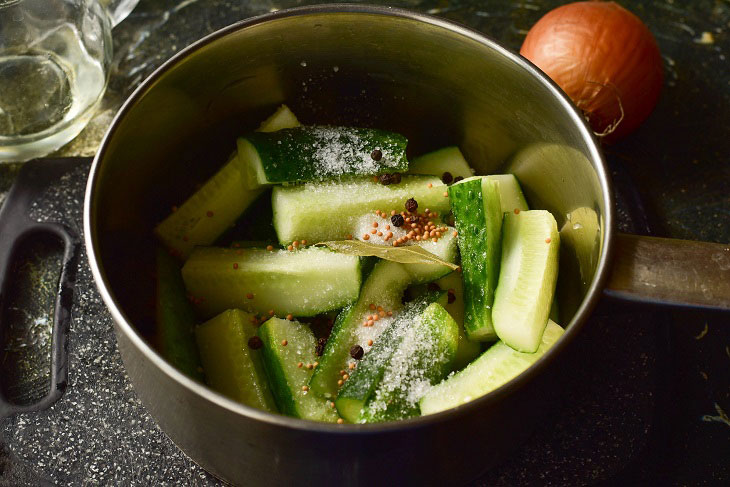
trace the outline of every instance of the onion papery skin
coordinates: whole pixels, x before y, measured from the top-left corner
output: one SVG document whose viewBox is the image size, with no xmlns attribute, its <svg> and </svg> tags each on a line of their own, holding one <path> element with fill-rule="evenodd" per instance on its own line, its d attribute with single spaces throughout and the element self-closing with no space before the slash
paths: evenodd
<svg viewBox="0 0 730 487">
<path fill-rule="evenodd" d="M 662 58 L 655 39 L 647 27 L 637 16 L 613 2 L 586 1 L 568 4 L 554 9 L 541 18 L 529 31 L 519 53 L 536 65 L 560 86 L 586 116 L 593 130 L 598 134 L 608 133 L 602 139 L 606 142 L 614 142 L 635 130 L 649 115 L 658 101 L 663 81 Z M 623 107 L 623 118 L 612 132 L 609 127 L 620 120 Z"/>
</svg>

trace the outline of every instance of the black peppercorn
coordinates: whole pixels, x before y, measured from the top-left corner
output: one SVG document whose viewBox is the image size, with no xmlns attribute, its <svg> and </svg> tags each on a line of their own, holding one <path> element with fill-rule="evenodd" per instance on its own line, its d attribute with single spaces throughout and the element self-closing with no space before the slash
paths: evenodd
<svg viewBox="0 0 730 487">
<path fill-rule="evenodd" d="M 404 223 L 404 217 L 400 214 L 396 214 L 392 216 L 391 217 L 391 223 L 396 227 L 401 227 Z"/>
<path fill-rule="evenodd" d="M 456 297 L 454 293 L 449 292 L 447 295 L 447 300 L 448 304 L 452 304 L 456 299 Z"/>
<path fill-rule="evenodd" d="M 454 179 L 451 173 L 449 172 L 444 172 L 441 178 L 442 182 L 445 184 L 450 184 Z"/>
<path fill-rule="evenodd" d="M 406 201 L 405 206 L 406 211 L 413 213 L 418 209 L 418 205 L 417 201 L 413 198 L 411 198 Z"/>
<path fill-rule="evenodd" d="M 391 184 L 399 184 L 401 181 L 401 174 L 396 172 L 396 173 L 391 174 Z"/>
<path fill-rule="evenodd" d="M 381 160 L 383 156 L 382 150 L 376 149 L 371 152 L 371 158 L 376 162 Z"/>
<path fill-rule="evenodd" d="M 452 180 L 454 181 L 452 182 L 457 183 L 463 180 L 464 178 L 462 176 L 458 176 Z"/>
<path fill-rule="evenodd" d="M 355 345 L 351 347 L 350 351 L 350 355 L 353 359 L 357 360 L 360 360 L 363 356 L 364 352 L 363 348 L 359 345 Z"/>
<path fill-rule="evenodd" d="M 393 181 L 392 175 L 390 174 L 380 174 L 378 177 L 379 182 L 384 185 L 390 185 Z"/>
<path fill-rule="evenodd" d="M 248 341 L 248 345 L 250 349 L 256 350 L 260 349 L 263 345 L 263 343 L 260 337 L 256 336 L 252 336 Z"/>
</svg>

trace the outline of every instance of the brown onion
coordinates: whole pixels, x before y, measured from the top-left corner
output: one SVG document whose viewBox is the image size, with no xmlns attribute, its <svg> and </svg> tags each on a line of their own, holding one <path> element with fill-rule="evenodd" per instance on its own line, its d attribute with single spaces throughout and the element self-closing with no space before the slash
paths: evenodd
<svg viewBox="0 0 730 487">
<path fill-rule="evenodd" d="M 630 133 L 644 121 L 657 103 L 663 82 L 662 59 L 654 37 L 638 17 L 614 2 L 585 1 L 573 3 L 556 8 L 545 15 L 530 29 L 519 53 L 535 64 L 559 85 L 583 112 L 596 133 L 610 143 Z"/>
</svg>

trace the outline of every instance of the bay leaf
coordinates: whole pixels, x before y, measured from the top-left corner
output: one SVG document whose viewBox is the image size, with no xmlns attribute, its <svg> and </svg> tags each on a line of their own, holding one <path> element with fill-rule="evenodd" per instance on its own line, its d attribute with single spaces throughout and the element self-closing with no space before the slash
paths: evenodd
<svg viewBox="0 0 730 487">
<path fill-rule="evenodd" d="M 344 254 L 362 256 L 374 256 L 386 260 L 407 264 L 418 263 L 443 265 L 455 270 L 459 266 L 443 260 L 419 246 L 415 245 L 394 247 L 392 246 L 375 244 L 358 240 L 343 240 L 339 241 L 329 241 L 317 243 L 316 246 L 325 246 L 334 251 Z"/>
</svg>

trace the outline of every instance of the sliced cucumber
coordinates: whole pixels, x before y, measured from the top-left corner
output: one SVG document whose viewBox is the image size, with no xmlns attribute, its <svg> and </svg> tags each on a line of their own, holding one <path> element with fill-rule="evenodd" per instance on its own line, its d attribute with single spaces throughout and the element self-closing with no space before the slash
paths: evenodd
<svg viewBox="0 0 730 487">
<path fill-rule="evenodd" d="M 560 337 L 564 331 L 559 325 L 550 321 L 545 329 L 540 345 L 535 353 L 524 353 L 516 351 L 501 341 L 493 345 L 476 360 L 461 371 L 456 373 L 429 390 L 420 401 L 420 410 L 423 415 L 432 414 L 455 407 L 487 394 L 513 379 L 542 357 Z"/>
<path fill-rule="evenodd" d="M 193 299 L 200 314 L 206 317 L 213 316 L 227 309 L 236 308 L 266 315 L 272 309 L 276 315 L 312 316 L 342 307 L 357 299 L 361 283 L 360 268 L 360 259 L 356 256 L 335 253 L 323 248 L 308 248 L 296 251 L 202 247 L 195 250 L 183 267 L 182 274 L 188 293 Z"/>
<path fill-rule="evenodd" d="M 462 369 L 477 357 L 478 357 L 482 350 L 480 342 L 468 340 L 465 333 L 464 326 L 464 294 L 462 274 L 457 272 L 451 272 L 451 273 L 435 282 L 441 289 L 447 291 L 438 301 L 449 313 L 459 326 L 459 340 L 455 358 L 453 364 L 453 369 L 458 370 Z"/>
<path fill-rule="evenodd" d="M 433 303 L 421 312 L 411 312 L 404 319 L 400 319 L 385 331 L 382 338 L 356 369 L 341 391 L 336 403 L 344 418 L 343 409 L 350 416 L 345 418 L 353 422 L 368 423 L 405 419 L 419 414 L 418 401 L 432 385 L 444 378 L 450 369 L 458 341 L 458 325 L 440 305 Z M 361 397 L 353 400 L 351 396 L 366 393 L 364 402 Z"/>
<path fill-rule="evenodd" d="M 211 245 L 224 231 L 228 229 L 252 202 L 262 193 L 264 189 L 246 190 L 237 157 L 235 156 L 198 190 L 155 228 L 156 236 L 177 256 L 185 260 L 196 246 Z"/>
<path fill-rule="evenodd" d="M 232 399 L 256 408 L 273 412 L 277 411 L 265 374 L 262 357 L 262 351 L 251 346 L 249 340 L 256 335 L 257 331 L 253 323 L 254 315 L 238 310 L 228 310 L 196 328 L 195 335 L 206 375 L 206 382 L 215 390 Z"/>
<path fill-rule="evenodd" d="M 371 396 L 382 377 L 388 359 L 394 352 L 402 338 L 399 334 L 403 326 L 398 326 L 395 322 L 391 322 L 379 336 L 378 341 L 365 355 L 354 370 L 344 369 L 352 376 L 345 380 L 343 385 L 337 394 L 335 402 L 339 414 L 347 421 L 353 423 L 358 421 L 362 409 L 367 399 Z M 399 318 L 403 320 L 403 314 Z M 408 323 L 412 322 L 411 318 Z"/>
<path fill-rule="evenodd" d="M 301 125 L 294 113 L 284 104 L 279 107 L 271 116 L 262 122 L 256 132 L 273 132 L 284 129 L 298 127 Z"/>
<path fill-rule="evenodd" d="M 430 240 L 426 241 L 418 241 L 412 244 L 417 245 L 440 258 L 441 260 L 455 264 L 457 259 L 457 239 L 454 235 L 454 227 L 447 227 L 446 232 L 435 242 Z M 403 264 L 405 268 L 412 276 L 412 284 L 427 283 L 440 278 L 452 272 L 452 268 L 448 266 L 436 264 Z"/>
<path fill-rule="evenodd" d="M 502 174 L 498 175 L 490 175 L 485 178 L 499 182 L 499 188 L 501 207 L 503 213 L 512 212 L 516 209 L 520 211 L 527 211 L 529 208 L 517 179 L 513 174 Z"/>
<path fill-rule="evenodd" d="M 440 178 L 447 172 L 454 178 L 458 177 L 465 178 L 473 176 L 473 171 L 463 156 L 459 148 L 455 146 L 450 146 L 423 155 L 413 159 L 409 166 L 408 174 L 417 174 L 434 175 Z"/>
<path fill-rule="evenodd" d="M 249 169 L 246 176 L 249 189 L 268 184 L 319 181 L 347 176 L 368 175 L 405 171 L 409 167 L 405 152 L 407 139 L 399 134 L 376 129 L 318 126 L 301 126 L 269 133 L 258 132 L 238 139 L 238 157 L 245 160 Z"/>
<path fill-rule="evenodd" d="M 390 215 L 382 216 L 375 214 L 366 214 L 359 218 L 353 233 L 355 239 L 373 244 L 384 245 L 392 245 L 392 242 L 402 237 L 406 236 L 411 227 L 404 223 L 401 227 L 393 226 Z M 418 240 L 410 240 L 402 246 L 418 246 L 445 261 L 454 264 L 458 257 L 457 244 L 454 227 L 439 224 L 437 216 L 433 220 L 435 225 L 444 229 L 435 243 L 432 238 Z M 452 267 L 436 264 L 402 264 L 413 276 L 412 284 L 430 282 L 446 275 L 452 271 Z M 374 235 L 371 230 L 378 230 Z"/>
<path fill-rule="evenodd" d="M 496 338 L 492 320 L 492 307 L 499 274 L 502 215 L 498 182 L 482 177 L 472 177 L 448 187 L 458 235 L 458 240 L 461 257 L 464 282 L 465 320 L 465 329 L 468 339 L 478 341 L 488 341 Z"/>
<path fill-rule="evenodd" d="M 370 349 L 369 340 L 375 341 L 385 328 L 394 320 L 402 306 L 401 297 L 412 278 L 401 264 L 391 261 L 379 260 L 365 281 L 357 301 L 352 305 L 346 308 L 338 315 L 317 367 L 310 383 L 312 391 L 323 397 L 332 398 L 336 396 L 339 388 L 338 382 L 341 378 L 340 370 L 348 370 L 349 363 L 354 361 L 350 356 L 350 349 L 357 344 L 366 352 Z M 373 326 L 363 326 L 373 314 L 378 314 L 378 319 L 373 321 Z M 379 306 L 385 316 L 380 316 Z M 390 312 L 391 316 L 386 315 Z"/>
<path fill-rule="evenodd" d="M 275 318 L 270 319 L 261 326 L 258 333 L 263 343 L 262 349 L 266 373 L 278 408 L 284 414 L 299 418 L 327 422 L 336 422 L 339 417 L 328 401 L 317 396 L 310 392 L 307 385 L 313 372 L 307 365 L 313 365 L 317 360 L 315 353 L 316 343 L 315 337 L 308 327 L 298 322 Z"/>
<path fill-rule="evenodd" d="M 389 364 L 394 360 L 400 360 L 398 351 L 402 349 L 402 342 L 410 334 L 409 330 L 414 327 L 418 328 L 424 314 L 434 300 L 438 299 L 439 293 L 427 293 L 416 300 L 406 305 L 396 318 L 389 323 L 373 346 L 364 356 L 354 369 L 347 369 L 351 376 L 345 380 L 337 396 L 335 403 L 340 414 L 344 419 L 350 422 L 365 422 L 361 416 L 362 410 L 366 403 L 374 394 L 382 380 Z M 426 317 L 426 325 L 430 325 L 433 318 L 433 312 Z M 395 366 L 403 367 L 400 363 Z M 409 341 L 409 354 L 411 346 Z"/>
<path fill-rule="evenodd" d="M 162 248 L 158 246 L 156 257 L 157 295 L 156 306 L 156 321 L 159 332 L 160 348 L 163 356 L 174 366 L 182 372 L 194 379 L 202 381 L 203 377 L 200 359 L 195 343 L 194 328 L 197 321 L 190 303 L 185 296 L 185 289 L 178 262 Z"/>
<path fill-rule="evenodd" d="M 383 185 L 368 178 L 357 178 L 346 181 L 311 183 L 295 186 L 277 186 L 273 188 L 272 201 L 275 228 L 280 242 L 284 244 L 303 239 L 309 242 L 318 242 L 330 240 L 341 240 L 353 234 L 360 218 L 379 209 L 388 213 L 392 210 L 403 211 L 407 200 L 411 198 L 416 200 L 419 208 L 427 208 L 442 215 L 449 211 L 449 197 L 443 197 L 448 188 L 438 178 L 430 176 L 403 176 L 400 184 Z"/>
<path fill-rule="evenodd" d="M 539 210 L 505 214 L 502 248 L 501 270 L 494 301 L 493 318 L 496 333 L 503 342 L 518 351 L 531 353 L 537 350 L 544 329 L 547 323 L 556 283 L 558 267 L 559 235 L 555 218 L 547 211 Z"/>
<path fill-rule="evenodd" d="M 246 209 L 264 191 L 260 187 L 248 188 L 245 179 L 248 169 L 246 162 L 234 154 L 229 161 L 207 182 L 155 228 L 155 233 L 162 242 L 181 259 L 187 259 L 195 246 L 205 246 L 210 245 L 227 230 Z M 266 132 L 299 126 L 297 119 L 286 106 L 282 106 L 268 119 L 261 124 L 260 131 Z"/>
<path fill-rule="evenodd" d="M 559 305 L 557 298 L 557 294 L 554 294 L 553 299 L 549 313 L 549 319 L 555 321 L 555 322 L 559 321 L 560 314 Z"/>
</svg>

